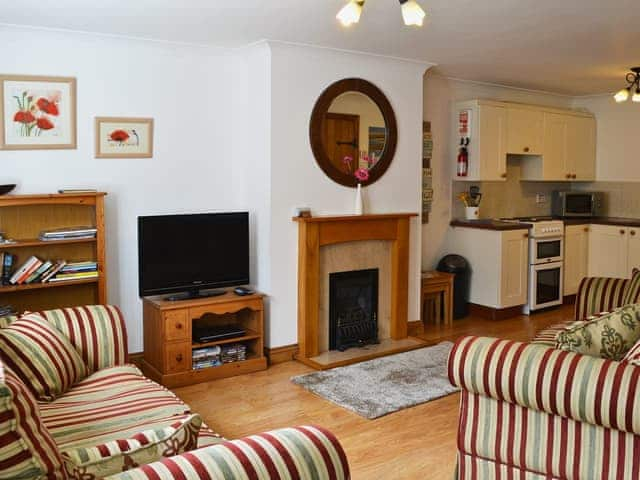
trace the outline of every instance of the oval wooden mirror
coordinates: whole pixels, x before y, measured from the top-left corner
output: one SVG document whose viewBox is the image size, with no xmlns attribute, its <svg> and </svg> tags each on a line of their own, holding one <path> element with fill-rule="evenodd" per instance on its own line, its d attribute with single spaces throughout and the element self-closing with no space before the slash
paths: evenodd
<svg viewBox="0 0 640 480">
<path fill-rule="evenodd" d="M 369 81 L 356 78 L 348 78 L 333 83 L 318 98 L 312 112 L 309 131 L 312 151 L 318 164 L 325 174 L 338 183 L 345 186 L 354 187 L 359 183 L 365 186 L 375 182 L 385 173 L 394 157 L 397 141 L 397 126 L 394 112 L 389 101 L 381 90 Z M 358 169 L 368 170 L 368 181 L 358 180 L 355 175 Z"/>
</svg>

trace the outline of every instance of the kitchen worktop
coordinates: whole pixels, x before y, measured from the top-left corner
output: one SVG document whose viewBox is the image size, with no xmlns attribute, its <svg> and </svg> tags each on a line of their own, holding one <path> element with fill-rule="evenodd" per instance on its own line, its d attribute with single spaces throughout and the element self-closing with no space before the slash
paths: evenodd
<svg viewBox="0 0 640 480">
<path fill-rule="evenodd" d="M 455 219 L 450 222 L 450 225 L 454 227 L 462 227 L 480 229 L 503 231 L 510 230 L 525 230 L 529 229 L 529 225 L 512 222 L 507 222 L 498 220 L 490 219 L 467 220 L 465 219 Z"/>
<path fill-rule="evenodd" d="M 528 225 L 492 219 L 480 219 L 476 220 L 454 219 L 449 224 L 454 227 L 461 227 L 494 230 L 514 230 L 529 229 Z M 569 218 L 561 219 L 565 225 L 586 225 L 590 224 L 635 227 L 640 227 L 640 219 L 612 217 L 607 217 L 601 216 L 599 217 Z"/>
</svg>

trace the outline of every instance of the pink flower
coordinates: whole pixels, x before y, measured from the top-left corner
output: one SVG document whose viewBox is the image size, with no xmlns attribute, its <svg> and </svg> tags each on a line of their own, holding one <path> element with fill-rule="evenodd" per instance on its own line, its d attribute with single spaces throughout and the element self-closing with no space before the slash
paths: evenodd
<svg viewBox="0 0 640 480">
<path fill-rule="evenodd" d="M 355 171 L 354 175 L 356 179 L 360 182 L 364 182 L 368 181 L 369 177 L 369 172 L 367 169 L 363 168 L 359 168 Z"/>
</svg>

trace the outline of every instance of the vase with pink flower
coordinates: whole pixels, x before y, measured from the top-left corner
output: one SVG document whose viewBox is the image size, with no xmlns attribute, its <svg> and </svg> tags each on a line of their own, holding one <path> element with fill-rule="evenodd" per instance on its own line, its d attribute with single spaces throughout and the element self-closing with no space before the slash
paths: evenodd
<svg viewBox="0 0 640 480">
<path fill-rule="evenodd" d="M 362 194 L 362 183 L 368 181 L 369 177 L 369 172 L 367 168 L 361 167 L 355 170 L 354 175 L 357 181 L 355 204 L 354 205 L 354 214 L 361 215 L 364 213 L 363 201 Z"/>
</svg>

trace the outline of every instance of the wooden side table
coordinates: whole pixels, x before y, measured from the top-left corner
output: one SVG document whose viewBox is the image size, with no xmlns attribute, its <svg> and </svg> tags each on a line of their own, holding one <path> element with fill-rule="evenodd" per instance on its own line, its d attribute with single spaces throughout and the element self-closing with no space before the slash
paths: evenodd
<svg viewBox="0 0 640 480">
<path fill-rule="evenodd" d="M 440 298 L 442 298 L 442 303 L 444 307 L 442 318 L 444 326 L 451 326 L 453 315 L 453 283 L 455 275 L 450 273 L 434 271 L 422 272 L 421 291 L 421 320 L 424 324 L 426 320 L 424 313 L 424 308 L 425 300 L 429 299 L 434 301 L 436 310 L 435 319 L 435 323 L 439 325 L 441 317 Z"/>
</svg>

